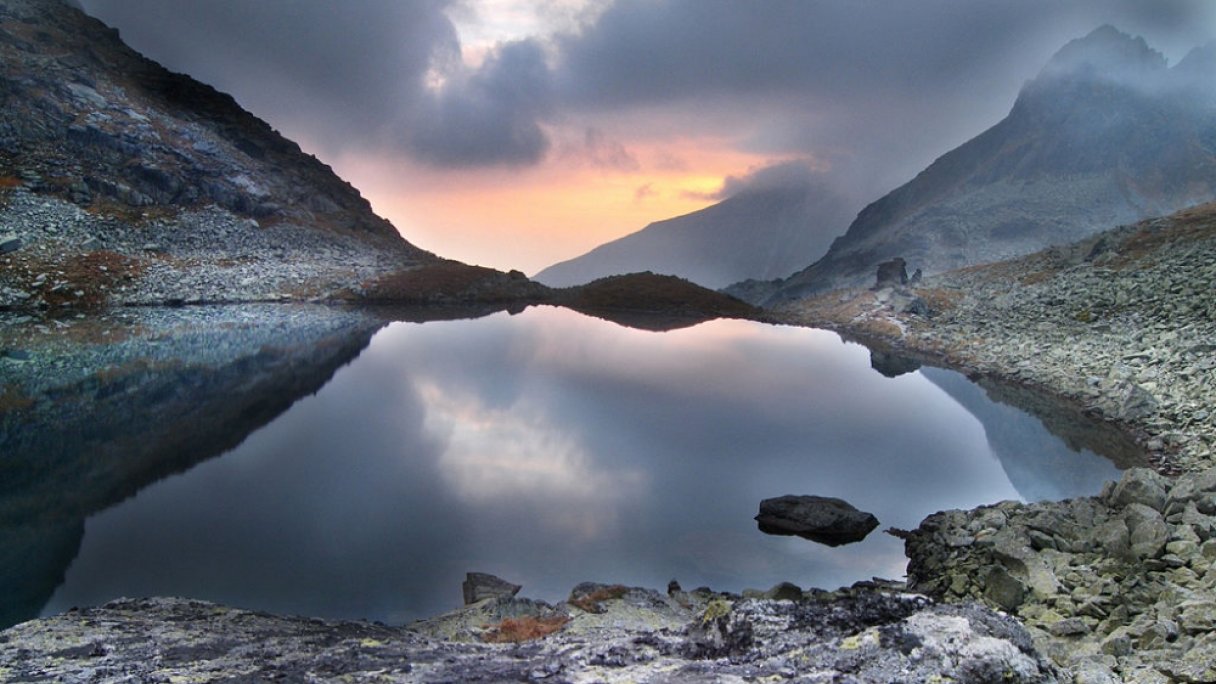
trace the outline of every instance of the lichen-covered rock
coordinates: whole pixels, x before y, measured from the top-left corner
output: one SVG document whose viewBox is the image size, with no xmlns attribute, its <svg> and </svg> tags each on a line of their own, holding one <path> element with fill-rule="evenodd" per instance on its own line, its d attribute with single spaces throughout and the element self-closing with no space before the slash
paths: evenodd
<svg viewBox="0 0 1216 684">
<path fill-rule="evenodd" d="M 460 681 L 648 682 L 835 681 L 886 683 L 894 681 L 1055 682 L 1057 672 L 1035 651 L 1029 635 L 1016 621 L 974 604 L 942 605 L 922 596 L 859 588 L 835 593 L 817 600 L 775 601 L 702 594 L 689 607 L 650 590 L 628 589 L 604 600 L 605 613 L 586 613 L 567 605 L 564 609 L 579 614 L 547 636 L 511 644 L 457 642 L 432 636 L 425 629 L 275 616 L 182 599 L 119 600 L 104 606 L 26 622 L 0 633 L 0 680 L 86 681 L 91 682 L 240 680 L 421 682 Z M 655 618 L 622 624 L 611 618 L 619 606 L 636 616 L 647 611 Z M 475 611 L 488 603 L 523 601 L 499 596 L 466 609 Z"/>
</svg>

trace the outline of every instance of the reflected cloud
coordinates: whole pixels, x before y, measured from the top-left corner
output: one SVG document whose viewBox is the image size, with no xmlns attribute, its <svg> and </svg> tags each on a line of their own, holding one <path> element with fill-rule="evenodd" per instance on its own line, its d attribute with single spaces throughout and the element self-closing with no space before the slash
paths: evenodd
<svg viewBox="0 0 1216 684">
<path fill-rule="evenodd" d="M 540 523 L 549 528 L 574 535 L 583 540 L 602 537 L 616 529 L 621 508 L 643 497 L 649 480 L 644 472 L 635 468 L 611 469 L 597 466 L 598 462 L 617 460 L 594 455 L 569 432 L 551 423 L 535 409 L 516 407 L 505 409 L 485 406 L 473 396 L 458 396 L 428 382 L 418 387 L 428 406 L 425 430 L 446 445 L 438 460 L 438 472 L 445 483 L 461 501 L 480 506 L 527 503 Z"/>
</svg>

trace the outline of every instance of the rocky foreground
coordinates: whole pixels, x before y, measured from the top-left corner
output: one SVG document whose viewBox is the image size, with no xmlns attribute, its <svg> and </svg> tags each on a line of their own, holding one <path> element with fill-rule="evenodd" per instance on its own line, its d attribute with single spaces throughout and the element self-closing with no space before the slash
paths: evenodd
<svg viewBox="0 0 1216 684">
<path fill-rule="evenodd" d="M 645 589 L 583 584 L 558 606 L 509 597 L 489 597 L 455 613 L 405 627 L 275 616 L 182 599 L 119 600 L 106 605 L 22 624 L 0 633 L 0 680 L 9 681 L 111 682 L 242 681 L 453 682 L 734 682 L 757 681 L 828 682 L 1057 682 L 1053 667 L 1035 652 L 1025 631 L 1014 621 L 975 604 L 943 605 L 920 596 L 866 589 L 789 600 L 747 599 L 704 591 L 659 593 Z"/>
</svg>

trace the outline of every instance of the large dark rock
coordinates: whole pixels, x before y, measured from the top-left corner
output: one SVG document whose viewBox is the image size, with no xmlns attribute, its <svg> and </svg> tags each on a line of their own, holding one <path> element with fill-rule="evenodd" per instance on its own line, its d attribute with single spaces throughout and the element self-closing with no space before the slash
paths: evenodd
<svg viewBox="0 0 1216 684">
<path fill-rule="evenodd" d="M 896 287 L 908 284 L 908 277 L 906 269 L 906 261 L 900 257 L 895 257 L 893 259 L 880 263 L 877 269 L 875 289 L 881 289 L 887 287 Z"/>
<path fill-rule="evenodd" d="M 521 590 L 522 586 L 511 583 L 491 574 L 476 572 L 468 572 L 465 580 L 462 584 L 463 596 L 465 605 L 470 605 L 488 598 L 513 597 Z"/>
<path fill-rule="evenodd" d="M 762 532 L 778 535 L 794 535 L 831 546 L 836 546 L 861 541 L 880 524 L 873 514 L 861 511 L 841 499 L 827 497 L 787 495 L 762 501 L 756 519 Z"/>
</svg>

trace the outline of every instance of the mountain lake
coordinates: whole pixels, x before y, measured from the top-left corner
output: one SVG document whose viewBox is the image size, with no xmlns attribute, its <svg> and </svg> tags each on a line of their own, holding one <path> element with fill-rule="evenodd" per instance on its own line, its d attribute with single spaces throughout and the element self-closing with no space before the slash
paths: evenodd
<svg viewBox="0 0 1216 684">
<path fill-rule="evenodd" d="M 901 541 L 881 530 L 914 527 L 929 513 L 1014 499 L 1039 500 L 1094 494 L 1119 472 L 1112 461 L 1049 432 L 1039 418 L 989 398 L 989 392 L 955 372 L 925 367 L 890 378 L 873 369 L 870 350 L 825 331 L 722 319 L 661 333 L 626 327 L 563 309 L 537 306 L 513 315 L 501 311 L 478 319 L 383 324 L 319 389 L 288 398 L 283 411 L 216 453 L 122 495 L 105 508 L 80 515 L 83 525 L 36 572 L 45 588 L 34 607 L 44 615 L 125 596 L 175 595 L 291 614 L 399 623 L 452 610 L 461 605 L 461 582 L 467 571 L 489 572 L 523 585 L 522 596 L 558 602 L 581 580 L 662 588 L 675 578 L 684 588 L 765 589 L 781 581 L 830 589 L 873 577 L 900 579 L 906 570 Z M 881 527 L 860 543 L 832 548 L 799 538 L 763 535 L 754 520 L 760 500 L 788 493 L 840 497 L 877 516 Z M 21 576 L 38 554 L 9 552 L 5 576 Z M 8 530 L 46 524 L 45 513 L 37 521 L 7 520 Z M 9 621 L 34 616 L 10 612 Z"/>
</svg>

